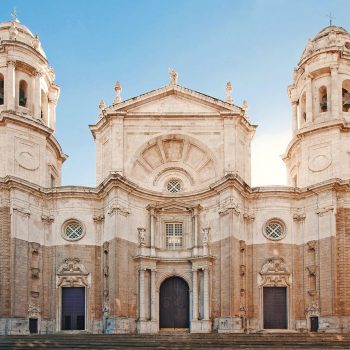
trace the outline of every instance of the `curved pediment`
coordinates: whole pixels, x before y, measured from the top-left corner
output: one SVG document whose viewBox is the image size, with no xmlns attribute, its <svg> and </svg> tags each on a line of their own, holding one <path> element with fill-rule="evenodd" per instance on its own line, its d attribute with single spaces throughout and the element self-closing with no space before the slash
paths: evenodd
<svg viewBox="0 0 350 350">
<path fill-rule="evenodd" d="M 208 148 L 197 140 L 187 135 L 166 135 L 164 136 L 156 137 L 145 144 L 138 150 L 130 164 L 128 171 L 128 176 L 144 186 L 154 190 L 166 192 L 166 185 L 170 179 L 178 179 L 182 185 L 181 192 L 190 190 L 195 187 L 202 186 L 214 181 L 217 177 L 217 168 L 215 158 Z"/>
</svg>

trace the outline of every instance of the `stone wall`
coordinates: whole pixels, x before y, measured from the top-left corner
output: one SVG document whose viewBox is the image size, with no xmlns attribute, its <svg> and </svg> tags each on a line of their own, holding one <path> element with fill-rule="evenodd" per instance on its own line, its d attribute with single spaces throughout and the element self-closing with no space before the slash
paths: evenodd
<svg viewBox="0 0 350 350">
<path fill-rule="evenodd" d="M 0 266 L 0 299 L 1 303 L 0 312 L 0 317 L 8 317 L 10 313 L 11 287 L 10 289 L 11 274 L 12 270 L 11 269 L 11 228 L 10 207 L 0 207 L 0 255 L 1 259 Z"/>
</svg>

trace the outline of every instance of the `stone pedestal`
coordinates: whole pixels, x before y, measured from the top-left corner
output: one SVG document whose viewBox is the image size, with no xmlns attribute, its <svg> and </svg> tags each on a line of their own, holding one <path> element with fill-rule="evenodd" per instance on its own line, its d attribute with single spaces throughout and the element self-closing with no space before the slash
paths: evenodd
<svg viewBox="0 0 350 350">
<path fill-rule="evenodd" d="M 214 322 L 214 329 L 219 333 L 243 333 L 244 331 L 242 323 L 242 319 L 239 317 L 224 317 L 220 318 L 216 318 Z"/>
<path fill-rule="evenodd" d="M 138 320 L 136 324 L 137 329 L 137 333 L 142 334 L 158 333 L 159 330 L 158 323 L 157 321 L 143 320 Z"/>
<path fill-rule="evenodd" d="M 212 324 L 211 320 L 193 320 L 191 321 L 191 325 L 190 332 L 193 333 L 211 333 L 212 329 Z"/>
</svg>

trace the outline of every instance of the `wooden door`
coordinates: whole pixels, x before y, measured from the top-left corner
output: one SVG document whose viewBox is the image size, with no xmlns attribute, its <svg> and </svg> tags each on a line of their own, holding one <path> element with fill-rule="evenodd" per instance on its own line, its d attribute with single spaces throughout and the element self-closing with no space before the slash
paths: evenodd
<svg viewBox="0 0 350 350">
<path fill-rule="evenodd" d="M 310 317 L 311 331 L 312 332 L 318 332 L 319 324 L 319 319 L 316 315 L 315 317 Z"/>
<path fill-rule="evenodd" d="M 187 283 L 181 278 L 177 277 L 173 277 L 168 279 L 163 282 L 160 288 L 159 310 L 160 316 L 160 328 L 173 329 L 180 329 L 189 328 L 189 288 Z"/>
<path fill-rule="evenodd" d="M 71 288 L 62 288 L 62 330 L 85 330 L 85 287 Z"/>
<path fill-rule="evenodd" d="M 287 287 L 263 287 L 263 311 L 264 329 L 288 329 L 287 314 Z"/>
</svg>

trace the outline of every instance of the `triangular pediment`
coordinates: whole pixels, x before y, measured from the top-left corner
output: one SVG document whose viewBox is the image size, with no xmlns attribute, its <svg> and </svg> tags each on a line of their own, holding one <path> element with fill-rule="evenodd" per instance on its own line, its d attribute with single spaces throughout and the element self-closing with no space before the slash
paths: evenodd
<svg viewBox="0 0 350 350">
<path fill-rule="evenodd" d="M 152 210 L 165 212 L 184 211 L 191 211 L 195 209 L 200 210 L 201 206 L 196 204 L 180 201 L 182 200 L 178 200 L 172 199 L 174 200 L 170 200 L 158 203 L 154 205 L 150 205 L 146 208 L 149 210 Z"/>
<path fill-rule="evenodd" d="M 119 112 L 124 112 L 128 114 L 142 115 L 143 114 L 179 115 L 188 114 L 195 115 L 228 113 L 239 114 L 242 112 L 241 108 L 234 105 L 177 85 L 170 85 L 165 87 L 164 87 L 113 105 L 107 108 L 107 113 Z"/>
</svg>

